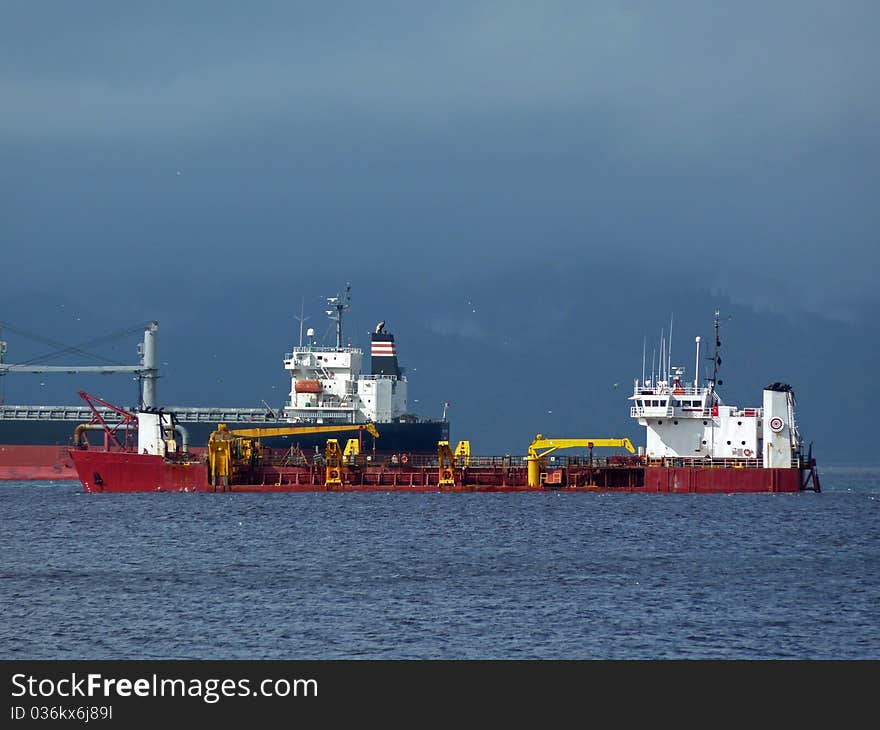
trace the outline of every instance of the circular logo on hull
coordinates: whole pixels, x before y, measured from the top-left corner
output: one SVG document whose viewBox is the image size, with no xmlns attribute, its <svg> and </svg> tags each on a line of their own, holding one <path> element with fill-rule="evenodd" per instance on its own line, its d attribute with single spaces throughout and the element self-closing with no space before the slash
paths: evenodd
<svg viewBox="0 0 880 730">
<path fill-rule="evenodd" d="M 769 427 L 773 432 L 778 433 L 783 429 L 785 424 L 782 419 L 778 417 L 773 417 L 769 422 Z"/>
</svg>

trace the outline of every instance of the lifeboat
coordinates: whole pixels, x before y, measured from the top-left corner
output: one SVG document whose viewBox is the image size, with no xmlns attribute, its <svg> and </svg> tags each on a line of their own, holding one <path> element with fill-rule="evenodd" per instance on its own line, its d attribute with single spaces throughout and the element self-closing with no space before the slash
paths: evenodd
<svg viewBox="0 0 880 730">
<path fill-rule="evenodd" d="M 301 380 L 296 382 L 295 387 L 295 393 L 306 393 L 317 394 L 322 392 L 323 388 L 319 380 Z"/>
</svg>

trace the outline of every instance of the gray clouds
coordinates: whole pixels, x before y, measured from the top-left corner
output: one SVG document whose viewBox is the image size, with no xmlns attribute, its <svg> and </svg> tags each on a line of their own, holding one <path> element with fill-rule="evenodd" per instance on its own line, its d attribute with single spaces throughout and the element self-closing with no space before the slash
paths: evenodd
<svg viewBox="0 0 880 730">
<path fill-rule="evenodd" d="M 5 255 L 1 278 L 9 322 L 27 290 L 79 296 L 85 281 L 101 280 L 104 294 L 138 311 L 130 319 L 205 321 L 204 302 L 259 296 L 262 311 L 298 311 L 300 290 L 316 297 L 350 279 L 365 308 L 387 291 L 385 318 L 407 301 L 409 326 L 431 333 L 413 346 L 413 361 L 431 360 L 433 347 L 518 346 L 517 326 L 563 353 L 599 307 L 614 310 L 614 326 L 602 333 L 609 358 L 619 358 L 618 336 L 640 346 L 645 317 L 727 304 L 750 312 L 755 321 L 797 326 L 799 332 L 871 323 L 877 308 L 880 95 L 877 4 L 873 2 L 605 2 L 333 3 L 222 3 L 5 2 L 0 32 L 0 239 Z M 447 303 L 464 302 L 478 293 L 495 308 L 470 318 Z M 277 320 L 253 336 L 267 343 L 260 362 L 279 352 Z M 171 299 L 184 291 L 186 306 Z"/>
<path fill-rule="evenodd" d="M 266 3 L 235 9 L 213 3 L 180 4 L 163 11 L 125 3 L 57 3 L 51 13 L 30 2 L 7 7 L 2 32 L 2 128 L 5 135 L 173 133 L 201 133 L 221 119 L 228 125 L 280 114 L 308 119 L 315 107 L 352 108 L 390 124 L 440 134 L 475 117 L 520 114 L 572 115 L 589 126 L 593 117 L 613 118 L 617 155 L 670 154 L 702 156 L 720 152 L 731 143 L 769 142 L 783 147 L 834 136 L 841 123 L 867 134 L 877 113 L 876 60 L 877 10 L 873 3 L 776 2 L 711 5 L 707 3 L 480 3 L 335 5 L 318 9 L 312 4 Z"/>
</svg>

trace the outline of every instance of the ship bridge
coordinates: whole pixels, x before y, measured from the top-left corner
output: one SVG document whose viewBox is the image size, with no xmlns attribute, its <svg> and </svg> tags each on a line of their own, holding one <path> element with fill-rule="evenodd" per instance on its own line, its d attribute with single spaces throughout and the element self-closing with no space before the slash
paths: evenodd
<svg viewBox="0 0 880 730">
<path fill-rule="evenodd" d="M 636 419 L 648 417 L 659 418 L 663 417 L 700 418 L 716 415 L 721 402 L 720 398 L 710 388 L 678 385 L 670 387 L 664 380 L 653 386 L 650 381 L 644 384 L 636 380 L 633 395 L 628 399 L 633 402 L 629 414 Z"/>
<path fill-rule="evenodd" d="M 732 458 L 758 460 L 761 450 L 763 408 L 742 408 L 724 405 L 714 388 L 685 383 L 682 379 L 683 368 L 676 368 L 676 376 L 671 380 L 643 381 L 635 380 L 631 402 L 630 415 L 646 428 L 645 455 L 649 458 Z"/>
<path fill-rule="evenodd" d="M 635 418 L 703 418 L 718 414 L 718 408 L 722 405 L 721 400 L 713 388 L 699 386 L 696 382 L 692 384 L 683 380 L 684 368 L 676 366 L 671 382 L 665 379 L 640 381 L 635 379 L 633 393 L 629 400 L 633 401 L 631 408 L 631 416 Z"/>
<path fill-rule="evenodd" d="M 408 413 L 407 380 L 397 362 L 396 347 L 393 335 L 385 330 L 383 321 L 378 324 L 371 336 L 371 373 L 364 372 L 365 351 L 361 348 L 343 345 L 342 318 L 348 307 L 348 289 L 346 295 L 327 299 L 330 308 L 326 312 L 337 328 L 336 347 L 317 346 L 315 342 L 313 329 L 307 330 L 308 344 L 303 346 L 301 333 L 300 345 L 284 355 L 284 368 L 290 373 L 291 383 L 289 399 L 284 408 L 285 417 L 294 422 L 339 423 L 357 423 L 364 422 L 387 423 Z"/>
</svg>

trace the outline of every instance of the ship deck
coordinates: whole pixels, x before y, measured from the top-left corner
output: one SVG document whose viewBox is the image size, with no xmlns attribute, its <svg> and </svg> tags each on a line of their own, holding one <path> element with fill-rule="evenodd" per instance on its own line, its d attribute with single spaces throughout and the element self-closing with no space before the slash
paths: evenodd
<svg viewBox="0 0 880 730">
<path fill-rule="evenodd" d="M 234 465 L 228 475 L 211 480 L 205 458 L 180 456 L 174 459 L 128 452 L 78 450 L 71 452 L 85 490 L 91 492 L 166 491 L 239 492 L 330 492 L 337 491 L 452 492 L 579 491 L 731 493 L 742 492 L 795 492 L 818 488 L 818 479 L 810 485 L 810 468 L 767 469 L 759 468 L 665 466 L 645 463 L 637 457 L 611 457 L 601 460 L 571 458 L 552 466 L 544 464 L 530 481 L 528 468 L 521 459 L 510 457 L 474 457 L 449 465 L 427 457 L 394 463 L 388 460 L 373 460 L 362 455 L 337 464 L 326 464 L 319 460 L 287 461 L 277 460 L 277 456 L 254 463 Z"/>
</svg>

